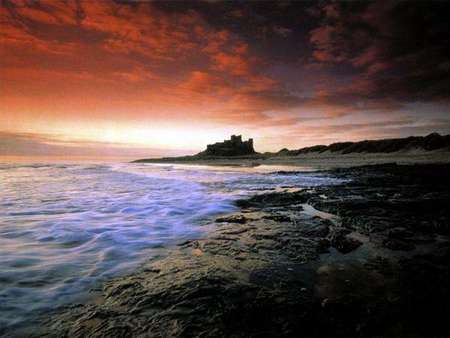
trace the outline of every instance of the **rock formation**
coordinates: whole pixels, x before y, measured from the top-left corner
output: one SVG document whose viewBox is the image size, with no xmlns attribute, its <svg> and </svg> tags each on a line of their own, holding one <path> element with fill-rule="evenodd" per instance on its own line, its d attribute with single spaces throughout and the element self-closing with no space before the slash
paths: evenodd
<svg viewBox="0 0 450 338">
<path fill-rule="evenodd" d="M 250 138 L 248 141 L 242 141 L 242 135 L 232 135 L 230 139 L 222 142 L 218 142 L 214 144 L 208 144 L 206 150 L 198 154 L 198 156 L 240 156 L 251 155 L 256 153 L 253 147 L 253 139 Z"/>
</svg>

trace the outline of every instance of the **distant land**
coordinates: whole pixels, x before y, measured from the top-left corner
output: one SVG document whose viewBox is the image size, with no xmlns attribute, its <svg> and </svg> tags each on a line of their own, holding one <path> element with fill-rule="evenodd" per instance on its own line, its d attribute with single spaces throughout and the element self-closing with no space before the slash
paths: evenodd
<svg viewBox="0 0 450 338">
<path fill-rule="evenodd" d="M 248 164 L 257 165 L 265 163 L 270 164 L 291 164 L 295 165 L 319 161 L 321 165 L 323 161 L 345 162 L 345 166 L 356 164 L 394 162 L 450 162 L 450 135 L 441 135 L 437 133 L 432 133 L 426 136 L 412 136 L 404 138 L 398 138 L 375 140 L 367 140 L 355 142 L 340 142 L 327 145 L 319 145 L 293 150 L 284 148 L 277 152 L 271 152 L 259 153 L 254 150 L 253 140 L 243 141 L 241 135 L 232 135 L 230 139 L 208 145 L 205 150 L 194 155 L 187 156 L 140 159 L 132 162 L 143 163 L 194 162 L 208 164 L 234 164 L 231 161 L 237 164 Z"/>
<path fill-rule="evenodd" d="M 429 151 L 446 148 L 450 150 L 450 135 L 441 136 L 439 133 L 433 133 L 426 136 L 411 136 L 406 138 L 402 138 L 375 140 L 367 140 L 356 142 L 345 142 L 333 143 L 327 146 L 325 145 L 319 145 L 293 150 L 283 149 L 275 154 L 282 155 L 287 155 L 296 156 L 296 155 L 316 152 L 317 153 L 322 153 L 328 151 L 334 153 L 338 152 L 343 154 L 356 153 L 388 153 L 418 149 Z"/>
</svg>

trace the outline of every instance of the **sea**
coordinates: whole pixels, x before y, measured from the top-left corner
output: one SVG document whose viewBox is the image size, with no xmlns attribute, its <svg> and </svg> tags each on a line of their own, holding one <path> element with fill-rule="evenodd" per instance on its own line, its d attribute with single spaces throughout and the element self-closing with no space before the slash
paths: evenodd
<svg viewBox="0 0 450 338">
<path fill-rule="evenodd" d="M 251 195 L 288 188 L 301 188 L 335 184 L 340 180 L 310 168 L 262 165 L 255 167 L 128 163 L 58 163 L 0 163 L 0 336 L 32 322 L 47 312 L 64 305 L 85 301 L 90 296 L 90 291 L 108 279 L 133 272 L 146 261 L 155 257 L 161 249 L 173 246 L 185 240 L 207 236 L 213 227 L 213 221 L 217 216 L 236 211 L 235 201 Z"/>
</svg>

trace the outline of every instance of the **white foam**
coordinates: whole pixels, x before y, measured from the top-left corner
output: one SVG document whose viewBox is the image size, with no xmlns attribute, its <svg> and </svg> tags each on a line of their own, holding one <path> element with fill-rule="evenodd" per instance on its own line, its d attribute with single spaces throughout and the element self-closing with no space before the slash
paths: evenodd
<svg viewBox="0 0 450 338">
<path fill-rule="evenodd" d="M 0 326 L 28 319 L 36 309 L 51 308 L 74 299 L 82 294 L 98 280 L 120 273 L 129 272 L 151 256 L 153 248 L 202 235 L 206 228 L 201 226 L 218 214 L 236 211 L 233 200 L 265 189 L 274 190 L 284 186 L 297 187 L 336 183 L 332 178 L 313 174 L 269 174 L 280 168 L 262 168 L 258 171 L 251 168 L 218 168 L 175 165 L 119 164 L 111 165 L 61 165 L 9 165 L 1 165 L 0 178 L 0 300 Z"/>
</svg>

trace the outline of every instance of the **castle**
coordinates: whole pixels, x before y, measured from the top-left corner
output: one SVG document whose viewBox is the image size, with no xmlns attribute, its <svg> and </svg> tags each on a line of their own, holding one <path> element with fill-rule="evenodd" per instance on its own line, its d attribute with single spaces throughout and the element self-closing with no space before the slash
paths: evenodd
<svg viewBox="0 0 450 338">
<path fill-rule="evenodd" d="M 253 147 L 253 139 L 251 138 L 247 141 L 242 141 L 242 135 L 232 135 L 230 140 L 225 140 L 222 142 L 218 142 L 214 144 L 207 145 L 207 149 L 197 155 L 206 156 L 241 156 L 254 154 L 256 153 Z"/>
</svg>

